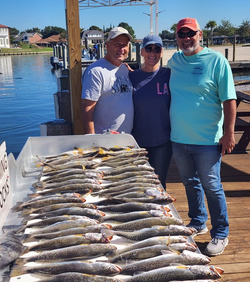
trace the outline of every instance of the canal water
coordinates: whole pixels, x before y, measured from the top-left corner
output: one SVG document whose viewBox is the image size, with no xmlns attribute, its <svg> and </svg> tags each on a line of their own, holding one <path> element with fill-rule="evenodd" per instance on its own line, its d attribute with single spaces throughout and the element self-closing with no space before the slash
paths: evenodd
<svg viewBox="0 0 250 282">
<path fill-rule="evenodd" d="M 29 137 L 40 136 L 40 124 L 46 122 L 51 121 L 55 119 L 54 101 L 53 94 L 57 92 L 57 73 L 54 72 L 50 63 L 51 54 L 41 54 L 37 55 L 0 56 L 0 143 L 6 140 L 7 153 L 13 153 L 16 158 Z"/>
<path fill-rule="evenodd" d="M 38 55 L 0 56 L 0 144 L 6 140 L 7 152 L 13 153 L 16 158 L 29 137 L 40 136 L 40 124 L 51 121 L 55 119 L 54 101 L 53 94 L 57 92 L 57 77 L 60 71 L 52 71 L 52 67 L 50 63 L 51 54 L 40 54 Z M 250 74 L 236 74 L 235 79 L 242 80 L 250 79 Z"/>
</svg>

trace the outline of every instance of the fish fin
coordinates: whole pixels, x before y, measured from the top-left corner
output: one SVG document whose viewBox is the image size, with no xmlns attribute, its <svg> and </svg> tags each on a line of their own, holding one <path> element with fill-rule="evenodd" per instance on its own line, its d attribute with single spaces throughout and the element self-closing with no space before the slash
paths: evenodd
<svg viewBox="0 0 250 282">
<path fill-rule="evenodd" d="M 173 250 L 174 251 L 168 250 L 161 250 L 162 255 L 172 254 L 176 252 Z M 179 252 L 178 253 L 179 255 Z"/>
<path fill-rule="evenodd" d="M 25 217 L 28 216 L 33 213 L 35 209 L 34 208 L 28 209 L 29 208 L 25 208 L 23 209 L 22 209 L 21 213 L 21 217 Z"/>
<path fill-rule="evenodd" d="M 34 198 L 40 196 L 39 193 L 34 193 L 26 195 L 31 198 Z"/>
<path fill-rule="evenodd" d="M 19 266 L 23 267 L 24 264 L 27 263 L 27 259 L 26 258 L 18 257 L 14 262 L 14 266 Z"/>
</svg>

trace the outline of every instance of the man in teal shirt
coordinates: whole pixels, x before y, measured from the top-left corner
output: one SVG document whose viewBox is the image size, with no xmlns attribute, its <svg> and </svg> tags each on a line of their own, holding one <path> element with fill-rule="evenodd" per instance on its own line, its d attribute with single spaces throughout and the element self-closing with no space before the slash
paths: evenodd
<svg viewBox="0 0 250 282">
<path fill-rule="evenodd" d="M 175 53 L 169 61 L 167 67 L 171 68 L 170 88 L 172 96 L 170 109 L 171 131 L 171 139 L 173 143 L 173 155 L 185 187 L 188 201 L 190 222 L 188 226 L 194 230 L 196 234 L 203 234 L 207 232 L 206 222 L 208 217 L 205 202 L 206 196 L 211 219 L 212 228 L 210 232 L 212 239 L 205 249 L 205 253 L 212 256 L 221 254 L 228 243 L 229 226 L 226 200 L 220 177 L 221 156 L 232 151 L 235 145 L 234 132 L 236 113 L 236 96 L 232 74 L 230 66 L 221 53 L 199 45 L 202 38 L 202 32 L 196 19 L 190 18 L 184 18 L 178 22 L 176 38 L 181 51 Z"/>
</svg>

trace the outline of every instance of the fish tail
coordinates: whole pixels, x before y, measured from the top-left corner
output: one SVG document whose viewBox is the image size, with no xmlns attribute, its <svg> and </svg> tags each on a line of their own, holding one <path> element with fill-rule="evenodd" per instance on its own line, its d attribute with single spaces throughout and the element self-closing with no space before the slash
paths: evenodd
<svg viewBox="0 0 250 282">
<path fill-rule="evenodd" d="M 12 213 L 13 212 L 17 212 L 21 210 L 22 208 L 22 206 L 23 202 L 17 202 L 16 205 L 11 208 Z"/>
<path fill-rule="evenodd" d="M 23 225 L 16 230 L 16 234 L 18 234 L 24 231 L 26 227 L 26 225 Z"/>
<path fill-rule="evenodd" d="M 30 208 L 32 209 L 24 208 L 26 209 L 23 209 L 21 213 L 21 217 L 25 217 L 31 215 L 29 214 L 33 213 L 34 209 Z"/>
<path fill-rule="evenodd" d="M 14 266 L 10 274 L 10 277 L 13 277 L 22 275 L 27 273 L 26 271 L 26 267 L 22 265 L 16 264 L 16 261 L 14 265 Z"/>
<path fill-rule="evenodd" d="M 31 198 L 34 198 L 40 196 L 39 193 L 34 193 L 32 194 L 28 194 L 27 196 Z"/>
</svg>

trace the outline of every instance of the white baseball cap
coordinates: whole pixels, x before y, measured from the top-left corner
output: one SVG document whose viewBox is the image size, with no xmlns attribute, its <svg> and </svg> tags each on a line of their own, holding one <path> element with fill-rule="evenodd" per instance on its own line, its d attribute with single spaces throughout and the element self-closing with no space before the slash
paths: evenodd
<svg viewBox="0 0 250 282">
<path fill-rule="evenodd" d="M 121 27 L 116 27 L 112 29 L 111 29 L 109 33 L 107 41 L 111 41 L 110 40 L 115 38 L 119 36 L 120 35 L 127 35 L 128 39 L 129 37 L 130 42 L 133 38 L 125 28 Z"/>
</svg>

